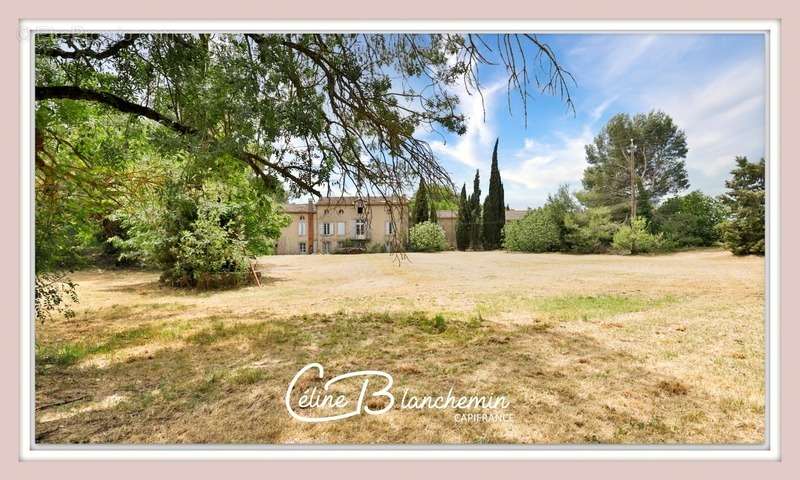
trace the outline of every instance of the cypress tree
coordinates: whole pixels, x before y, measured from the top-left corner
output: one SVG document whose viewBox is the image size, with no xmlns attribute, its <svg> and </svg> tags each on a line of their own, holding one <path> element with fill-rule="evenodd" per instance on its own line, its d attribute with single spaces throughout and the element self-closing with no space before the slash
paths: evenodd
<svg viewBox="0 0 800 480">
<path fill-rule="evenodd" d="M 412 224 L 418 224 L 429 220 L 430 216 L 430 210 L 427 189 L 424 179 L 420 177 L 420 182 L 418 190 L 415 196 L 414 205 L 414 209 L 412 219 Z"/>
<path fill-rule="evenodd" d="M 482 227 L 483 245 L 485 249 L 490 250 L 500 248 L 502 241 L 502 230 L 505 224 L 505 209 L 504 192 L 499 170 L 498 166 L 497 151 L 499 141 L 499 137 L 496 142 L 493 150 L 488 194 L 485 200 L 483 211 L 483 223 Z"/>
<path fill-rule="evenodd" d="M 476 170 L 476 174 L 474 180 L 473 191 L 471 195 L 469 203 L 470 215 L 470 245 L 473 250 L 477 250 L 480 249 L 481 243 L 481 226 L 480 183 L 479 170 Z"/>
<path fill-rule="evenodd" d="M 429 221 L 432 223 L 438 223 L 437 211 L 436 208 L 435 203 L 431 198 L 430 201 L 430 208 Z"/>
<path fill-rule="evenodd" d="M 465 184 L 463 184 L 459 200 L 458 217 L 456 229 L 456 245 L 458 250 L 464 251 L 469 247 L 470 229 L 470 211 L 468 203 Z"/>
</svg>

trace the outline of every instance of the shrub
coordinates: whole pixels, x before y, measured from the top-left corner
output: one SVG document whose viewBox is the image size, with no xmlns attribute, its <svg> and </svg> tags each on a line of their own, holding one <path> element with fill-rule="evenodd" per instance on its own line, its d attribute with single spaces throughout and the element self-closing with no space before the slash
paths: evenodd
<svg viewBox="0 0 800 480">
<path fill-rule="evenodd" d="M 613 247 L 618 250 L 632 254 L 652 252 L 662 249 L 664 245 L 663 239 L 661 234 L 654 235 L 648 232 L 648 228 L 647 221 L 641 217 L 636 217 L 630 226 L 626 225 L 621 226 L 613 236 Z"/>
<path fill-rule="evenodd" d="M 559 228 L 552 215 L 542 207 L 529 212 L 521 219 L 506 225 L 504 231 L 504 248 L 511 251 L 536 252 L 554 251 L 560 245 Z"/>
<path fill-rule="evenodd" d="M 446 236 L 442 227 L 438 224 L 427 221 L 413 226 L 409 233 L 411 246 L 414 251 L 431 252 L 446 250 L 447 246 Z"/>
<path fill-rule="evenodd" d="M 718 225 L 723 219 L 723 207 L 719 201 L 696 190 L 682 197 L 674 197 L 667 200 L 655 211 L 653 225 L 655 230 L 663 233 L 666 240 L 678 247 L 705 246 L 711 246 L 721 238 Z"/>
<path fill-rule="evenodd" d="M 275 238 L 279 236 L 281 228 L 289 222 L 286 216 L 278 212 L 273 198 L 263 189 L 263 185 L 248 177 L 245 172 L 228 176 L 223 180 L 209 180 L 193 185 L 184 178 L 173 179 L 162 189 L 143 196 L 140 201 L 117 212 L 113 219 L 119 220 L 127 233 L 126 239 L 117 237 L 112 240 L 123 251 L 123 258 L 130 258 L 162 270 L 162 281 L 176 286 L 207 287 L 236 285 L 249 277 L 250 258 L 270 252 Z"/>
<path fill-rule="evenodd" d="M 564 219 L 564 243 L 567 250 L 579 253 L 604 253 L 611 247 L 615 233 L 619 228 L 619 224 L 614 223 L 611 218 L 611 210 L 607 207 L 596 207 L 566 215 Z"/>
</svg>

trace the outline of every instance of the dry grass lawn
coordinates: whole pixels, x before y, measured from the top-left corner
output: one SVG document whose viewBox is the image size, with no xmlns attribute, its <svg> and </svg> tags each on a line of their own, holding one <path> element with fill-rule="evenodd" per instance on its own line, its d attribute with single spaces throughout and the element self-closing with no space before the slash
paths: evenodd
<svg viewBox="0 0 800 480">
<path fill-rule="evenodd" d="M 651 257 L 540 255 L 497 252 L 414 254 L 400 266 L 388 255 L 265 257 L 260 262 L 266 278 L 263 286 L 212 292 L 187 292 L 159 286 L 157 272 L 87 270 L 74 275 L 81 300 L 73 319 L 58 318 L 36 327 L 36 438 L 39 443 L 583 443 L 689 443 L 693 444 L 760 443 L 764 440 L 764 258 L 736 258 L 724 251 L 709 250 Z M 451 387 L 459 394 L 501 394 L 509 397 L 510 422 L 455 422 L 453 411 L 393 410 L 384 415 L 360 416 L 332 423 L 306 424 L 291 419 L 282 403 L 287 385 L 298 369 L 312 361 L 326 366 L 326 376 L 373 368 L 393 374 L 396 388 L 418 395 L 444 395 Z"/>
</svg>

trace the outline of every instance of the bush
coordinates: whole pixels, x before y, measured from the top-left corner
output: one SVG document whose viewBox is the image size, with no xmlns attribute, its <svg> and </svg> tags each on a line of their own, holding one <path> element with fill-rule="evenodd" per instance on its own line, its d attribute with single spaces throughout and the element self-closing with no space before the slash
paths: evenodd
<svg viewBox="0 0 800 480">
<path fill-rule="evenodd" d="M 664 247 L 663 239 L 661 234 L 654 235 L 648 232 L 648 228 L 647 221 L 641 217 L 636 217 L 631 225 L 622 225 L 613 236 L 613 247 L 617 250 L 632 254 L 658 251 Z"/>
<path fill-rule="evenodd" d="M 409 233 L 411 246 L 414 251 L 429 252 L 444 251 L 447 247 L 446 235 L 441 225 L 427 221 L 415 225 L 411 228 Z"/>
<path fill-rule="evenodd" d="M 117 212 L 113 219 L 120 221 L 127 234 L 126 238 L 117 237 L 112 240 L 123 252 L 122 256 L 162 270 L 162 281 L 176 286 L 209 287 L 236 285 L 249 278 L 250 258 L 270 252 L 275 238 L 279 236 L 281 228 L 289 222 L 286 216 L 278 212 L 274 201 L 259 182 L 242 173 L 229 175 L 225 180 L 207 180 L 196 186 L 182 178 L 171 181 L 162 189 L 145 196 L 137 203 Z"/>
<path fill-rule="evenodd" d="M 536 252 L 544 252 L 556 250 L 560 244 L 559 229 L 557 224 L 550 212 L 542 208 L 538 208 L 529 212 L 522 219 L 506 224 L 504 231 L 504 248 L 511 251 Z"/>
<path fill-rule="evenodd" d="M 567 250 L 579 253 L 604 253 L 611 247 L 614 236 L 620 226 L 611 220 L 611 210 L 607 207 L 596 207 L 573 213 L 564 217 L 564 243 Z"/>
<path fill-rule="evenodd" d="M 658 208 L 654 214 L 653 226 L 655 230 L 663 233 L 666 240 L 677 247 L 710 246 L 720 240 L 720 233 L 718 225 L 723 219 L 723 207 L 719 201 L 696 190 L 682 197 L 674 197 L 667 200 Z"/>
</svg>

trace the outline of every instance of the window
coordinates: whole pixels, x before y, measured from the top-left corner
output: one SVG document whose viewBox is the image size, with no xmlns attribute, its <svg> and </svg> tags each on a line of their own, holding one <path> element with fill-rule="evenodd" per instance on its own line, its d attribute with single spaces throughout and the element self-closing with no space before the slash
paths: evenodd
<svg viewBox="0 0 800 480">
<path fill-rule="evenodd" d="M 395 234 L 396 228 L 395 223 L 392 221 L 387 221 L 386 226 L 386 234 L 391 235 Z"/>
<path fill-rule="evenodd" d="M 355 225 L 355 234 L 358 236 L 363 236 L 365 235 L 366 227 L 366 222 L 363 220 L 356 220 Z"/>
<path fill-rule="evenodd" d="M 343 236 L 344 234 L 345 236 L 345 222 L 338 222 L 337 227 L 337 235 Z"/>
<path fill-rule="evenodd" d="M 331 252 L 331 243 L 330 241 L 326 241 L 324 242 L 323 243 L 323 253 L 328 254 Z"/>
<path fill-rule="evenodd" d="M 330 234 L 331 236 L 331 223 L 325 222 L 327 223 L 323 223 L 323 235 L 329 236 Z"/>
<path fill-rule="evenodd" d="M 329 213 L 329 209 L 325 209 L 324 211 L 324 215 L 328 215 Z"/>
<path fill-rule="evenodd" d="M 299 242 L 298 248 L 300 253 L 303 254 L 307 253 L 306 242 Z"/>
<path fill-rule="evenodd" d="M 339 215 L 343 215 L 344 214 L 344 210 L 343 209 L 339 209 L 338 213 Z"/>
<path fill-rule="evenodd" d="M 299 221 L 298 224 L 298 236 L 302 236 L 306 234 L 306 223 L 303 216 L 301 216 Z"/>
<path fill-rule="evenodd" d="M 361 215 L 364 213 L 364 202 L 359 200 L 356 204 L 358 214 Z"/>
</svg>

